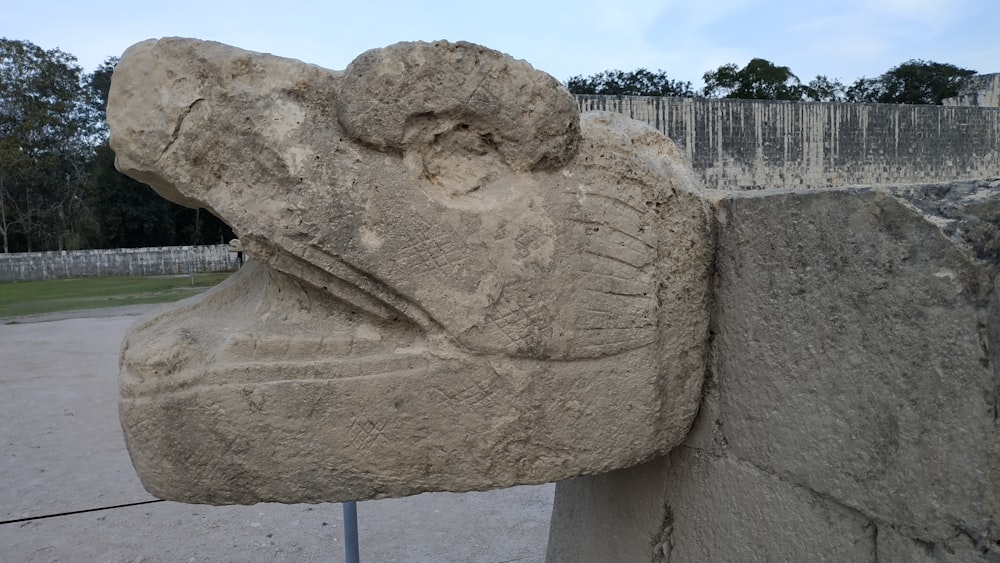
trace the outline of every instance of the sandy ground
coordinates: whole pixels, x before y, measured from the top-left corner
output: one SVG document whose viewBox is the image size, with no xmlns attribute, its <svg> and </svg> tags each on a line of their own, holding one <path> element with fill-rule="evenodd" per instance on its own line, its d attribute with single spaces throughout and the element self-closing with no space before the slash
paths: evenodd
<svg viewBox="0 0 1000 563">
<path fill-rule="evenodd" d="M 140 306 L 0 320 L 0 503 L 0 522 L 154 500 L 142 489 L 128 459 L 117 417 L 117 357 L 122 336 L 138 314 L 157 306 Z M 343 562 L 342 509 L 340 504 L 296 505 L 261 504 L 247 507 L 218 507 L 163 502 L 0 524 L 0 562 L 103 561 L 113 562 L 235 561 Z M 478 493 L 432 493 L 407 498 L 357 503 L 362 562 L 543 562 L 554 486 L 544 485 Z"/>
</svg>

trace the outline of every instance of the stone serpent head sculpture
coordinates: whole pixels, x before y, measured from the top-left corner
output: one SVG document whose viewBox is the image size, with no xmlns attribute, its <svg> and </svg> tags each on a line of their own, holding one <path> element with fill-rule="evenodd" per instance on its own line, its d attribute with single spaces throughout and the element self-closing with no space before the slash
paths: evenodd
<svg viewBox="0 0 1000 563">
<path fill-rule="evenodd" d="M 118 168 L 180 204 L 207 208 L 233 227 L 252 261 L 228 281 L 202 296 L 137 323 L 126 337 L 121 358 L 121 419 L 132 460 L 145 486 L 159 498 L 206 503 L 313 502 L 401 496 L 434 490 L 467 491 L 550 481 L 627 466 L 664 452 L 682 439 L 697 408 L 705 365 L 711 244 L 707 208 L 681 155 L 667 138 L 645 125 L 612 113 L 579 114 L 573 97 L 553 78 L 499 52 L 468 43 L 403 43 L 363 53 L 343 73 L 210 42 L 172 38 L 138 43 L 124 54 L 114 73 L 107 115 Z"/>
</svg>

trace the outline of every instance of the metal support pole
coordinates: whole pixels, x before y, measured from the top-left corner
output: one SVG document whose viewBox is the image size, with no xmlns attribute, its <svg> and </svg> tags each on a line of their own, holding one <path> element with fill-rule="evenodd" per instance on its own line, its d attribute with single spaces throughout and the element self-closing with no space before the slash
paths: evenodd
<svg viewBox="0 0 1000 563">
<path fill-rule="evenodd" d="M 345 555 L 346 563 L 360 563 L 358 532 L 357 515 L 357 506 L 355 501 L 343 502 L 344 542 L 345 540 Z"/>
</svg>

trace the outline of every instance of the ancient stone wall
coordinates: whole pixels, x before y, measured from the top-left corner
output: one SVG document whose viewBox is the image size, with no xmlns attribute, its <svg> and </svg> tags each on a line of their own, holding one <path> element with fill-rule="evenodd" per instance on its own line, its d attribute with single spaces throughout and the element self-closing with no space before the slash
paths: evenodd
<svg viewBox="0 0 1000 563">
<path fill-rule="evenodd" d="M 957 97 L 943 99 L 943 105 L 948 106 L 968 106 L 991 107 L 1000 107 L 1000 72 L 991 74 L 977 75 L 967 78 Z"/>
<path fill-rule="evenodd" d="M 0 254 L 0 281 L 5 282 L 100 276 L 132 276 L 186 274 L 192 271 L 196 273 L 223 272 L 235 269 L 235 255 L 229 252 L 227 245 L 211 245 L 207 246 L 187 246 L 40 252 Z"/>
<path fill-rule="evenodd" d="M 618 112 L 650 124 L 668 136 L 685 152 L 707 187 L 732 191 L 768 188 L 810 188 L 855 185 L 879 185 L 933 182 L 1000 177 L 1000 108 L 926 106 L 882 104 L 813 103 L 752 100 L 717 100 L 647 97 L 576 96 L 582 111 L 601 110 Z"/>
<path fill-rule="evenodd" d="M 665 456 L 632 468 L 558 483 L 548 549 L 548 563 L 622 561 L 656 563 L 735 561 L 1000 562 L 1000 451 L 997 447 L 1000 369 L 1000 196 L 997 182 L 978 181 L 903 187 L 765 191 L 730 194 L 719 202 L 712 356 L 700 413 L 685 443 Z"/>
</svg>

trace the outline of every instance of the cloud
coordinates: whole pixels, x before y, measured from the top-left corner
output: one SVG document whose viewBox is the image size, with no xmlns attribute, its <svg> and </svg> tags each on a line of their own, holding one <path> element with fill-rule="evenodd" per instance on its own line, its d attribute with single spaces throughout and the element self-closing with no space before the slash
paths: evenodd
<svg viewBox="0 0 1000 563">
<path fill-rule="evenodd" d="M 850 4 L 855 14 L 868 18 L 875 22 L 882 24 L 922 24 L 937 30 L 943 29 L 960 17 L 966 7 L 966 0 L 858 0 Z"/>
<path fill-rule="evenodd" d="M 863 76 L 877 76 L 900 62 L 914 58 L 940 59 L 946 51 L 946 45 L 955 39 L 958 22 L 967 15 L 963 10 L 966 2 L 959 0 L 848 0 L 841 3 L 817 6 L 789 25 L 787 42 L 800 45 L 792 54 L 802 63 L 792 65 L 793 70 L 811 67 L 815 69 L 799 75 L 811 76 L 816 73 L 851 80 Z"/>
<path fill-rule="evenodd" d="M 890 41 L 893 34 L 888 32 L 871 16 L 859 13 L 843 13 L 815 16 L 795 23 L 788 28 L 793 42 L 799 43 L 802 47 L 796 54 L 802 59 L 830 60 L 840 63 L 836 66 L 863 67 L 867 61 L 883 56 L 890 50 Z M 836 76 L 833 68 L 818 73 Z"/>
<path fill-rule="evenodd" d="M 921 20 L 939 19 L 943 17 L 949 17 L 959 10 L 964 9 L 965 2 L 961 0 L 865 0 L 858 4 L 865 8 L 874 10 L 898 17 Z"/>
</svg>

